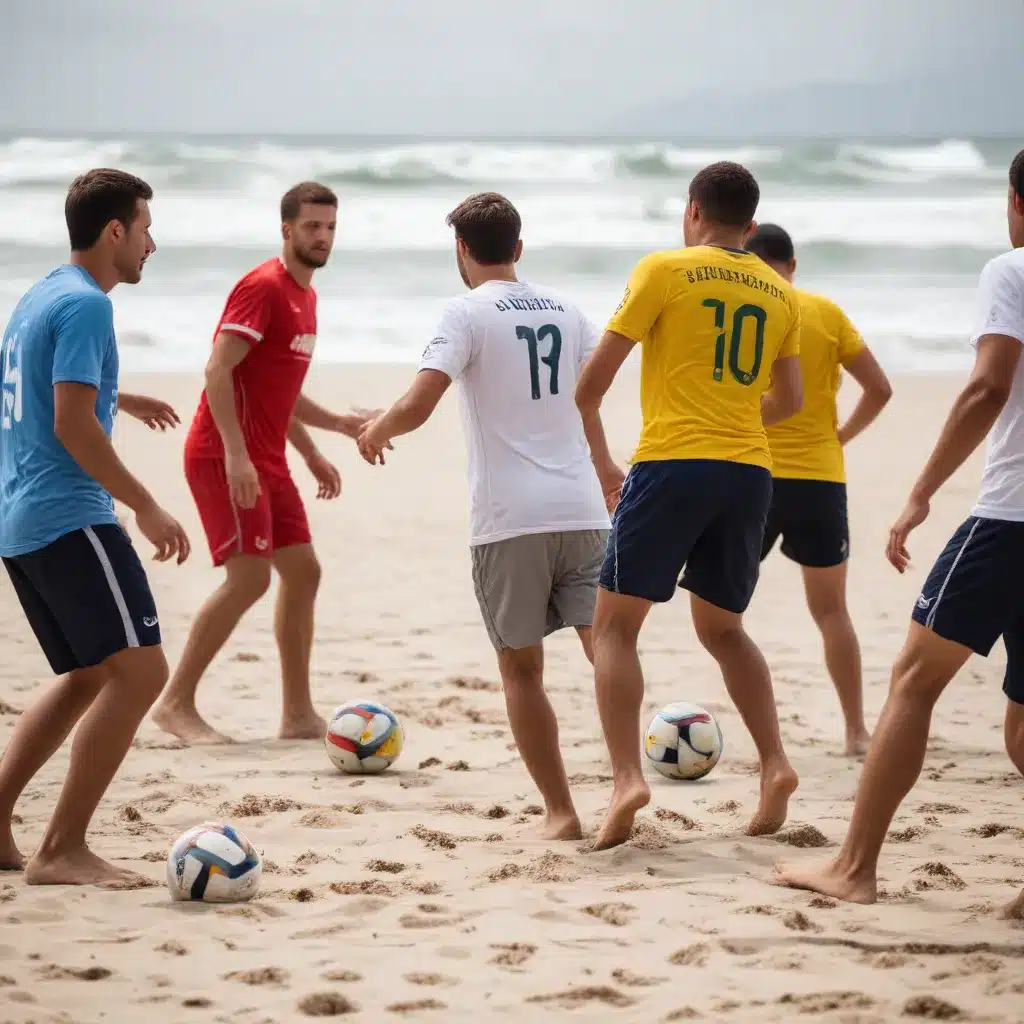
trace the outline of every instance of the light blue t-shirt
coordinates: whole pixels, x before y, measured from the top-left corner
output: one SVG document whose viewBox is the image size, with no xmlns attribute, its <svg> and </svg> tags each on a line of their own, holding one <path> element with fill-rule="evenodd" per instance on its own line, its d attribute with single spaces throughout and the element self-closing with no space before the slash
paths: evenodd
<svg viewBox="0 0 1024 1024">
<path fill-rule="evenodd" d="M 116 413 L 119 362 L 114 333 L 112 302 L 84 269 L 68 264 L 52 271 L 25 294 L 13 312 L 0 347 L 2 402 L 0 409 L 0 556 L 11 557 L 38 550 L 77 528 L 116 522 L 112 497 L 78 465 L 54 434 L 54 386 L 65 381 L 85 384 L 97 389 L 95 414 L 109 437 Z"/>
</svg>

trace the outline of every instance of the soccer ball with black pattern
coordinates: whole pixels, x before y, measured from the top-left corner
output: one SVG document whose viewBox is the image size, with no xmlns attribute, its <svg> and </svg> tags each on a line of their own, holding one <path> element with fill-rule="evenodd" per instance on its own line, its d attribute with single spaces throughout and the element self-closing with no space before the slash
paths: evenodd
<svg viewBox="0 0 1024 1024">
<path fill-rule="evenodd" d="M 723 738 L 720 728 L 712 715 L 704 707 L 686 702 L 676 702 L 663 707 L 652 719 L 645 734 L 644 748 L 647 759 L 660 774 L 674 780 L 697 780 L 707 775 L 717 763 L 723 750 Z"/>
<path fill-rule="evenodd" d="M 258 893 L 262 869 L 261 857 L 242 833 L 227 824 L 205 823 L 186 832 L 173 844 L 167 860 L 167 885 L 173 899 L 177 901 L 199 901 L 220 903 L 243 902 L 251 899 Z"/>
<path fill-rule="evenodd" d="M 398 758 L 404 746 L 404 733 L 397 716 L 382 704 L 368 701 L 353 701 L 339 706 L 332 715 L 325 739 L 325 744 L 329 758 L 339 770 L 352 774 L 381 773 Z"/>
</svg>

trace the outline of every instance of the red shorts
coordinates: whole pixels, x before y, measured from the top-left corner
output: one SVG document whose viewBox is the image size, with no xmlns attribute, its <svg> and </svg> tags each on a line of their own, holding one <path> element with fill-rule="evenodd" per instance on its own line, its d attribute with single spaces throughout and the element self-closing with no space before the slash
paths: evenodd
<svg viewBox="0 0 1024 1024">
<path fill-rule="evenodd" d="M 297 488 L 286 468 L 276 471 L 258 468 L 260 479 L 260 492 L 255 506 L 250 509 L 241 508 L 231 499 L 224 463 L 220 458 L 185 458 L 185 475 L 197 507 L 215 567 L 237 554 L 272 557 L 276 550 L 312 542 L 305 509 Z"/>
</svg>

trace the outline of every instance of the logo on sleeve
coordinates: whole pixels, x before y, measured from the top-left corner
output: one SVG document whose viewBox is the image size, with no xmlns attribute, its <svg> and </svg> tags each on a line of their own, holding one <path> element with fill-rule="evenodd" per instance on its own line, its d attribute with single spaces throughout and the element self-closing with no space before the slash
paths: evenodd
<svg viewBox="0 0 1024 1024">
<path fill-rule="evenodd" d="M 626 303 L 630 296 L 630 289 L 627 285 L 624 294 L 620 302 L 613 313 L 617 314 L 620 312 Z"/>
<path fill-rule="evenodd" d="M 439 336 L 434 338 L 428 343 L 423 352 L 421 358 L 425 360 L 436 354 L 437 350 L 447 344 L 447 340 L 444 336 Z"/>
</svg>

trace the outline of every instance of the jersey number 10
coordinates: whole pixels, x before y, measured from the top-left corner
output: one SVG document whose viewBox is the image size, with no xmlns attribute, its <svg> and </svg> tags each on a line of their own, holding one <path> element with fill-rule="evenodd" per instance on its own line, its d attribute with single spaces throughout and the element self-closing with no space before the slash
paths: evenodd
<svg viewBox="0 0 1024 1024">
<path fill-rule="evenodd" d="M 562 339 L 558 326 L 547 323 L 536 330 L 526 326 L 518 326 L 516 330 L 517 338 L 526 341 L 528 347 L 532 398 L 536 400 L 541 398 L 540 370 L 539 365 L 541 361 L 550 368 L 549 387 L 550 395 L 558 394 L 558 368 Z M 548 355 L 539 356 L 538 343 L 548 338 L 552 341 Z"/>
<path fill-rule="evenodd" d="M 728 355 L 728 365 L 731 376 L 740 384 L 750 386 L 758 377 L 762 360 L 767 313 L 762 307 L 752 304 L 742 304 L 733 313 Z M 715 345 L 714 380 L 719 382 L 723 380 L 726 346 L 726 333 L 725 329 L 726 305 L 721 299 L 705 299 L 701 305 L 715 310 L 715 326 L 719 331 Z M 750 370 L 744 370 L 739 365 L 744 323 L 749 318 L 755 321 L 754 358 Z"/>
</svg>

